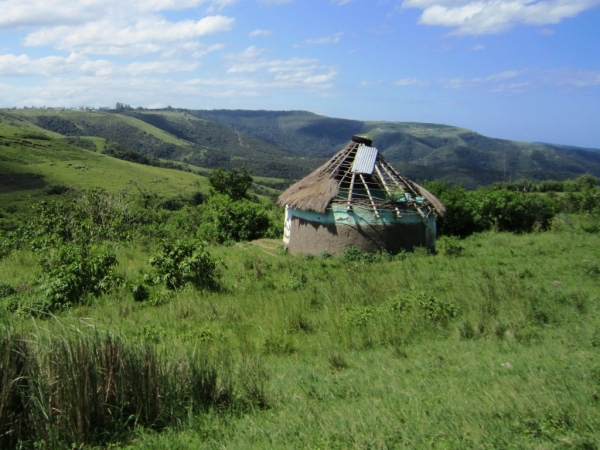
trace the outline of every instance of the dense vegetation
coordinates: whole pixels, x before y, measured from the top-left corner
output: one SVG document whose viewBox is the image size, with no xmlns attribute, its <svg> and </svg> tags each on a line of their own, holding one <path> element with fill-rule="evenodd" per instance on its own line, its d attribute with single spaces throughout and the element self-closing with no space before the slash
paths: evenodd
<svg viewBox="0 0 600 450">
<path fill-rule="evenodd" d="M 64 201 L 61 194 L 49 197 L 20 229 L 2 235 L 0 249 L 0 374 L 0 443 L 3 448 L 79 447 L 114 444 L 131 448 L 314 447 L 331 448 L 598 448 L 600 444 L 598 406 L 600 354 L 599 278 L 600 200 L 598 180 L 588 176 L 564 182 L 495 185 L 475 192 L 433 181 L 427 185 L 445 201 L 449 213 L 442 223 L 437 256 L 418 249 L 412 253 L 366 255 L 351 248 L 341 256 L 293 257 L 282 251 L 277 240 L 245 241 L 259 237 L 280 236 L 282 210 L 253 200 L 247 191 L 253 176 L 245 169 L 215 172 L 210 178 L 211 194 L 198 193 L 171 203 L 143 191 L 117 194 L 98 189 L 85 191 Z"/>
<path fill-rule="evenodd" d="M 229 168 L 238 167 L 243 164 L 254 169 L 258 175 L 271 177 L 291 179 L 302 177 L 308 170 L 306 165 L 297 161 L 284 161 L 292 156 L 290 152 L 251 137 L 244 136 L 224 125 L 213 121 L 199 120 L 190 114 L 183 114 L 146 112 L 122 107 L 113 111 L 124 114 L 120 115 L 112 113 L 86 113 L 66 115 L 69 119 L 56 115 L 43 115 L 33 116 L 34 122 L 42 128 L 71 137 L 96 136 L 117 144 L 121 148 L 109 154 L 127 160 L 157 165 L 158 159 L 178 161 L 207 168 Z M 152 126 L 144 126 L 144 122 Z"/>
<path fill-rule="evenodd" d="M 302 111 L 272 111 L 215 110 L 211 111 L 188 111 L 188 113 L 225 124 L 240 132 L 292 151 L 301 156 L 329 157 L 342 148 L 353 134 L 367 133 L 374 137 L 374 144 L 384 156 L 406 175 L 414 179 L 447 179 L 451 183 L 473 188 L 494 182 L 518 179 L 564 179 L 587 173 L 600 176 L 600 152 L 577 148 L 538 143 L 528 143 L 490 138 L 466 129 L 439 124 L 400 122 L 367 122 L 326 117 Z"/>
<path fill-rule="evenodd" d="M 600 191 L 597 178 L 589 175 L 584 175 L 576 179 L 563 182 L 553 181 L 534 182 L 528 181 L 513 183 L 499 183 L 470 192 L 459 186 L 450 186 L 445 182 L 436 181 L 425 183 L 426 187 L 440 199 L 447 209 L 447 215 L 438 221 L 439 232 L 443 235 L 451 235 L 464 237 L 474 233 L 492 229 L 513 232 L 529 232 L 533 230 L 548 230 L 556 214 L 563 213 L 600 214 Z"/>
<path fill-rule="evenodd" d="M 398 122 L 368 122 L 325 117 L 303 111 L 186 110 L 180 109 L 149 110 L 122 105 L 112 111 L 72 111 L 20 110 L 0 113 L 6 117 L 30 121 L 64 136 L 96 136 L 119 144 L 149 158 L 168 159 L 208 168 L 238 168 L 243 165 L 254 170 L 256 175 L 290 180 L 299 179 L 342 148 L 354 133 L 368 133 L 374 137 L 374 144 L 401 172 L 414 179 L 442 179 L 471 188 L 502 181 L 523 179 L 538 180 L 549 178 L 562 180 L 588 173 L 600 176 L 600 151 L 540 143 L 527 143 L 489 138 L 465 129 L 437 124 Z"/>
</svg>

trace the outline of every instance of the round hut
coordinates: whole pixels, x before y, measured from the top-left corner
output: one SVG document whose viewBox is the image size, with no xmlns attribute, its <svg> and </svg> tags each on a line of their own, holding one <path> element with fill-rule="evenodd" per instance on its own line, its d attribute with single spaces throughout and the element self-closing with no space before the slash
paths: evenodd
<svg viewBox="0 0 600 450">
<path fill-rule="evenodd" d="M 445 209 L 438 199 L 422 187 L 399 174 L 372 145 L 372 141 L 367 135 L 356 135 L 344 148 L 325 164 L 286 190 L 278 199 L 278 203 L 285 207 L 284 246 L 291 253 L 320 254 L 324 252 L 336 255 L 351 246 L 366 252 L 385 250 L 392 253 L 424 246 L 434 252 L 436 237 L 436 216 L 445 214 Z"/>
</svg>

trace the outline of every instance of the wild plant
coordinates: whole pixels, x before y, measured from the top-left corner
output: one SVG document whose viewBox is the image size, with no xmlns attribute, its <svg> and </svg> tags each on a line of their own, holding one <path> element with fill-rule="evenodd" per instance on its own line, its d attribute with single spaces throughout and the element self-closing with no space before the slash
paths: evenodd
<svg viewBox="0 0 600 450">
<path fill-rule="evenodd" d="M 168 289 L 177 290 L 189 283 L 198 289 L 217 290 L 220 286 L 220 262 L 214 259 L 208 251 L 205 244 L 199 241 L 192 241 L 186 242 L 178 241 L 174 243 L 163 241 L 161 245 L 161 251 L 149 260 L 150 264 L 154 267 L 156 275 L 153 280 L 155 284 L 164 283 Z"/>
<path fill-rule="evenodd" d="M 55 250 L 48 251 L 41 259 L 40 264 L 44 272 L 40 280 L 41 284 L 40 288 L 48 302 L 49 310 L 64 309 L 86 301 L 88 296 L 93 296 L 97 297 L 111 289 L 115 280 L 115 276 L 112 269 L 117 265 L 116 255 L 105 248 L 96 248 L 85 245 L 80 246 L 74 245 L 64 245 Z"/>
</svg>

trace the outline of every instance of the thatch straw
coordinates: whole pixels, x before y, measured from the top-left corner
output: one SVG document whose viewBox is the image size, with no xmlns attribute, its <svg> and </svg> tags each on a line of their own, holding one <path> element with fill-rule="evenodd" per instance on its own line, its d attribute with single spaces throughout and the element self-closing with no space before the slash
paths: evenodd
<svg viewBox="0 0 600 450">
<path fill-rule="evenodd" d="M 278 204 L 282 206 L 288 205 L 291 209 L 308 210 L 324 213 L 338 194 L 340 187 L 340 180 L 343 176 L 343 170 L 347 170 L 353 161 L 353 150 L 358 144 L 351 141 L 345 148 L 336 154 L 333 158 L 313 172 L 284 191 L 278 199 Z M 439 200 L 427 190 L 417 184 L 406 179 L 396 172 L 380 153 L 377 157 L 379 164 L 385 165 L 388 171 L 395 174 L 392 179 L 399 187 L 405 183 L 412 192 L 426 198 L 433 209 L 439 214 L 443 216 L 446 210 Z M 347 169 L 340 169 L 343 164 Z M 382 190 L 387 188 L 382 185 Z"/>
<path fill-rule="evenodd" d="M 278 202 L 281 206 L 289 205 L 291 208 L 303 210 L 311 210 L 324 213 L 334 197 L 339 193 L 339 182 L 331 175 L 326 172 L 319 169 L 293 185 L 289 188 L 279 197 Z"/>
<path fill-rule="evenodd" d="M 425 197 L 442 217 L 446 215 L 446 209 L 438 199 L 426 189 L 416 183 L 412 183 L 418 190 L 422 197 Z"/>
<path fill-rule="evenodd" d="M 335 179 L 335 173 L 340 161 L 345 158 L 344 153 L 348 153 L 357 144 L 350 142 L 346 147 L 335 155 L 327 162 L 301 180 L 291 186 L 278 197 L 278 204 L 281 206 L 289 205 L 292 209 L 309 210 L 324 213 L 333 199 L 339 193 L 339 181 Z"/>
</svg>

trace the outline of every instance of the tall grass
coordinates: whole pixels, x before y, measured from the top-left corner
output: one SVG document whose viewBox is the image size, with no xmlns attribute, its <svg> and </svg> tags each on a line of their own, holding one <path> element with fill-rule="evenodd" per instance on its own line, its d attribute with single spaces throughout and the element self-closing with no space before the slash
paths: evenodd
<svg viewBox="0 0 600 450">
<path fill-rule="evenodd" d="M 264 394 L 258 390 L 241 392 L 228 371 L 220 371 L 205 357 L 190 353 L 185 357 L 167 358 L 149 344 L 127 344 L 119 337 L 109 334 L 102 337 L 98 334 L 84 335 L 80 333 L 69 337 L 36 337 L 27 339 L 9 327 L 3 327 L 0 332 L 0 448 L 37 445 L 96 444 L 117 441 L 138 427 L 158 430 L 181 423 L 190 415 L 210 410 L 245 408 L 257 398 L 264 403 Z"/>
</svg>

